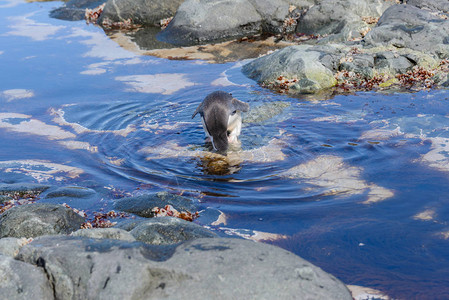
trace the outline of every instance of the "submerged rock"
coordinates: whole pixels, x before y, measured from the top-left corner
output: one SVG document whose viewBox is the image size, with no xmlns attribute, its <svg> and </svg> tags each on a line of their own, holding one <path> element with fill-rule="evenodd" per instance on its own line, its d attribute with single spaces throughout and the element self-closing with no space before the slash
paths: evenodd
<svg viewBox="0 0 449 300">
<path fill-rule="evenodd" d="M 46 185 L 30 183 L 13 183 L 9 184 L 3 183 L 0 186 L 0 203 L 4 201 L 8 201 L 17 198 L 21 198 L 24 196 L 33 196 L 33 197 L 37 196 L 43 192 L 50 188 L 50 186 Z"/>
<path fill-rule="evenodd" d="M 210 238 L 217 237 L 217 235 L 197 224 L 173 217 L 157 217 L 138 224 L 130 233 L 136 238 L 136 240 L 155 245 L 164 245 L 175 244 L 189 240 L 199 238 Z"/>
<path fill-rule="evenodd" d="M 173 206 L 176 210 L 180 211 L 184 211 L 195 212 L 197 209 L 192 200 L 188 198 L 172 194 L 165 192 L 159 192 L 154 194 L 150 194 L 133 197 L 122 198 L 116 201 L 114 207 L 117 210 L 135 214 L 139 216 L 149 218 L 154 216 L 152 209 L 155 207 L 163 208 L 167 205 Z"/>
<path fill-rule="evenodd" d="M 63 197 L 78 198 L 82 198 L 89 197 L 95 194 L 96 194 L 95 190 L 88 188 L 81 187 L 75 186 L 68 186 L 70 187 L 65 187 L 57 188 L 56 190 L 48 192 L 45 198 L 59 198 Z"/>
<path fill-rule="evenodd" d="M 43 203 L 39 204 L 31 204 L 14 207 L 0 215 L 0 237 L 35 237 L 43 235 L 61 234 L 67 234 L 80 228 L 85 219 L 70 209 L 60 205 L 46 204 Z"/>
<path fill-rule="evenodd" d="M 57 299 L 78 299 L 83 298 L 98 299 L 109 298 L 132 299 L 183 299 L 193 291 L 196 299 L 269 299 L 273 298 L 292 299 L 352 299 L 348 289 L 336 278 L 290 252 L 274 246 L 237 239 L 226 239 L 214 238 L 193 240 L 176 246 L 153 246 L 138 242 L 131 243 L 117 240 L 102 240 L 79 237 L 48 236 L 38 238 L 21 249 L 17 259 L 39 266 L 47 273 Z"/>
</svg>

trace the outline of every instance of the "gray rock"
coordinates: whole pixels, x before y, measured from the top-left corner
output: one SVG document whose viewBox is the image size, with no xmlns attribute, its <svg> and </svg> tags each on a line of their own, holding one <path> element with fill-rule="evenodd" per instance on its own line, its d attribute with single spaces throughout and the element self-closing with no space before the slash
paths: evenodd
<svg viewBox="0 0 449 300">
<path fill-rule="evenodd" d="M 371 0 L 324 0 L 309 9 L 299 20 L 296 32 L 312 35 L 330 35 L 341 34 L 340 41 L 344 41 L 353 38 L 358 38 L 362 36 L 360 32 L 369 26 L 363 21 L 362 17 L 379 17 L 387 8 L 393 4 L 393 1 Z M 332 38 L 335 41 L 339 39 Z"/>
<path fill-rule="evenodd" d="M 197 209 L 192 200 L 188 198 L 172 194 L 165 192 L 159 192 L 154 194 L 150 194 L 133 197 L 128 197 L 119 199 L 115 202 L 114 207 L 117 210 L 135 214 L 139 216 L 148 218 L 154 216 L 152 209 L 155 207 L 163 208 L 167 205 L 172 205 L 176 210 L 180 211 L 184 211 L 195 212 Z"/>
<path fill-rule="evenodd" d="M 286 17 L 289 13 L 289 9 L 290 5 L 288 2 L 280 0 L 275 1 L 269 0 L 248 0 L 254 7 L 258 13 L 262 18 L 262 31 L 269 33 L 282 33 L 283 24 Z"/>
<path fill-rule="evenodd" d="M 382 52 L 376 53 L 374 60 L 376 69 L 379 69 L 379 71 L 385 70 L 391 73 L 405 73 L 413 68 L 415 64 L 410 60 L 406 57 L 395 54 L 390 51 L 384 51 Z"/>
<path fill-rule="evenodd" d="M 141 223 L 129 232 L 136 238 L 136 240 L 155 245 L 167 245 L 174 244 L 197 238 L 208 238 L 217 237 L 217 235 L 197 224 L 173 217 L 156 217 Z"/>
<path fill-rule="evenodd" d="M 114 239 L 127 241 L 132 242 L 137 240 L 129 233 L 129 232 L 122 229 L 116 228 L 93 228 L 91 229 L 81 229 L 71 233 L 72 236 L 82 236 L 91 238 L 104 239 Z"/>
<path fill-rule="evenodd" d="M 85 237 L 57 236 L 44 236 L 36 239 L 31 243 L 22 248 L 17 258 L 23 261 L 40 266 L 45 270 L 54 289 L 55 299 L 144 299 L 152 294 L 161 295 L 159 285 L 166 279 L 170 281 L 182 276 L 182 272 L 172 274 L 156 267 L 152 268 L 152 264 L 172 255 L 174 249 L 146 245 L 139 242 L 128 242 L 119 240 L 101 239 L 93 239 Z"/>
<path fill-rule="evenodd" d="M 422 9 L 426 9 L 438 12 L 445 13 L 445 14 L 449 13 L 449 2 L 446 0 L 408 0 L 406 1 L 408 5 L 412 5 Z"/>
<path fill-rule="evenodd" d="M 216 0 L 212 1 L 208 0 L 186 0 L 180 6 L 175 16 L 168 26 L 158 34 L 158 39 L 175 45 L 184 46 L 199 44 L 215 41 L 219 41 L 250 35 L 261 33 L 263 19 L 249 0 Z"/>
<path fill-rule="evenodd" d="M 1 294 L 0 298 L 5 299 L 54 299 L 53 291 L 50 284 L 47 280 L 46 275 L 41 268 L 19 261 L 15 260 L 11 257 L 0 254 L 0 288 Z"/>
<path fill-rule="evenodd" d="M 18 253 L 21 247 L 26 243 L 23 242 L 27 240 L 25 239 L 20 239 L 12 237 L 8 237 L 4 238 L 0 238 L 0 254 L 12 257 L 15 257 Z"/>
<path fill-rule="evenodd" d="M 364 78 L 372 78 L 374 74 L 374 59 L 372 55 L 366 54 L 357 54 L 359 55 L 354 55 L 352 61 L 348 61 L 341 63 L 340 68 L 343 70 L 351 71 L 361 75 Z"/>
<path fill-rule="evenodd" d="M 107 18 L 114 22 L 122 22 L 130 18 L 134 24 L 139 24 L 153 26 L 160 26 L 160 20 L 171 17 L 173 17 L 183 0 L 161 0 L 157 1 L 147 0 L 108 0 L 100 17 L 100 24 Z"/>
<path fill-rule="evenodd" d="M 96 194 L 95 190 L 89 188 L 74 186 L 68 186 L 70 187 L 65 187 L 57 188 L 56 190 L 48 192 L 45 198 L 58 198 L 63 197 L 78 198 L 82 198 L 89 197 Z"/>
<path fill-rule="evenodd" d="M 140 224 L 147 221 L 146 217 L 141 219 L 125 219 L 121 220 L 119 219 L 118 218 L 117 223 L 114 227 L 114 228 L 118 228 L 126 231 L 130 231 L 136 227 Z"/>
<path fill-rule="evenodd" d="M 55 234 L 67 234 L 80 228 L 81 224 L 85 221 L 84 218 L 74 212 L 70 209 L 60 205 L 46 204 L 31 204 L 14 207 L 0 215 L 0 237 L 34 237 L 42 235 Z"/>
<path fill-rule="evenodd" d="M 85 12 L 86 8 L 92 9 L 97 7 L 107 1 L 105 0 L 70 0 L 61 7 L 55 9 L 50 12 L 50 17 L 63 20 L 72 21 L 85 20 Z"/>
<path fill-rule="evenodd" d="M 137 242 L 131 243 L 115 240 L 100 240 L 77 237 L 54 236 L 38 238 L 21 249 L 18 258 L 26 262 L 42 266 L 50 279 L 57 299 L 79 299 L 83 298 L 94 299 L 183 299 L 194 292 L 195 299 L 352 299 L 348 289 L 339 280 L 299 257 L 287 251 L 274 246 L 237 239 L 223 239 L 215 238 L 191 240 L 176 247 L 152 246 Z"/>
<path fill-rule="evenodd" d="M 320 62 L 320 58 L 324 53 L 315 50 L 310 46 L 300 45 L 298 46 L 291 46 L 254 60 L 244 66 L 242 70 L 244 74 L 260 83 L 268 84 L 276 81 L 279 76 L 291 79 L 296 78 L 298 81 L 289 88 L 301 93 L 311 93 L 334 86 L 336 82 L 332 72 Z"/>
<path fill-rule="evenodd" d="M 0 183 L 0 202 L 7 201 L 13 199 L 14 194 L 20 197 L 27 194 L 38 195 L 51 187 L 47 185 L 28 183 L 10 183 L 12 184 Z"/>
<path fill-rule="evenodd" d="M 366 46 L 393 46 L 397 48 L 406 48 L 433 54 L 441 59 L 449 57 L 449 47 L 446 38 L 449 34 L 449 20 L 445 20 L 438 17 L 425 10 L 419 9 L 417 7 L 409 5 L 394 5 L 385 11 L 378 23 L 376 27 L 365 36 L 364 41 Z"/>
</svg>

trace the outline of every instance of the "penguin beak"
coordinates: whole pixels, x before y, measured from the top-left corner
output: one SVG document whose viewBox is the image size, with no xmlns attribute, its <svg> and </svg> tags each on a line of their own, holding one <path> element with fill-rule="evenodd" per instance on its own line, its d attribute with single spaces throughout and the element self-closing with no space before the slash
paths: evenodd
<svg viewBox="0 0 449 300">
<path fill-rule="evenodd" d="M 222 133 L 224 134 L 220 134 L 212 137 L 212 144 L 214 148 L 217 152 L 222 154 L 226 152 L 228 148 L 229 144 L 228 139 L 227 132 Z"/>
</svg>

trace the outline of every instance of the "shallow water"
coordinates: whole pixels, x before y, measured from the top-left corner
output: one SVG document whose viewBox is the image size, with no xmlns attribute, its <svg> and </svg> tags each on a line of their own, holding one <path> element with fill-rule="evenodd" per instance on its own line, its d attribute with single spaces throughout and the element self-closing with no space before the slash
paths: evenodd
<svg viewBox="0 0 449 300">
<path fill-rule="evenodd" d="M 364 93 L 336 96 L 329 100 L 290 98 L 263 89 L 240 73 L 241 63 L 210 64 L 199 61 L 176 61 L 135 54 L 124 49 L 108 38 L 100 28 L 80 22 L 69 22 L 48 18 L 50 9 L 61 6 L 60 2 L 25 2 L 0 0 L 0 64 L 3 74 L 0 84 L 0 181 L 9 182 L 21 181 L 46 182 L 57 185 L 90 187 L 98 192 L 97 197 L 68 203 L 79 209 L 110 209 L 114 197 L 164 190 L 198 199 L 203 208 L 210 207 L 223 212 L 221 223 L 199 217 L 197 222 L 219 231 L 266 239 L 307 259 L 349 284 L 374 287 L 396 298 L 449 298 L 449 215 L 447 189 L 449 170 L 449 91 L 435 90 L 409 94 Z M 191 119 L 192 112 L 207 94 L 218 89 L 230 92 L 237 98 L 251 104 L 251 112 L 244 116 L 240 150 L 236 149 L 225 159 L 209 154 L 199 119 Z"/>
</svg>

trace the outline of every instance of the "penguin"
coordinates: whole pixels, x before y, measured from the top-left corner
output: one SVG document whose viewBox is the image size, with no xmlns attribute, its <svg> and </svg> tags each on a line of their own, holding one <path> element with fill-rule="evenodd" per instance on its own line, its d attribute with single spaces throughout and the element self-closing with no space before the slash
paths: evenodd
<svg viewBox="0 0 449 300">
<path fill-rule="evenodd" d="M 211 140 L 214 150 L 224 154 L 228 148 L 230 143 L 235 143 L 239 140 L 236 138 L 240 135 L 242 123 L 241 112 L 245 112 L 249 111 L 249 104 L 236 99 L 229 93 L 221 91 L 216 91 L 206 96 L 206 97 L 192 115 L 192 119 L 199 113 L 201 117 L 203 127 L 206 134 Z"/>
</svg>

